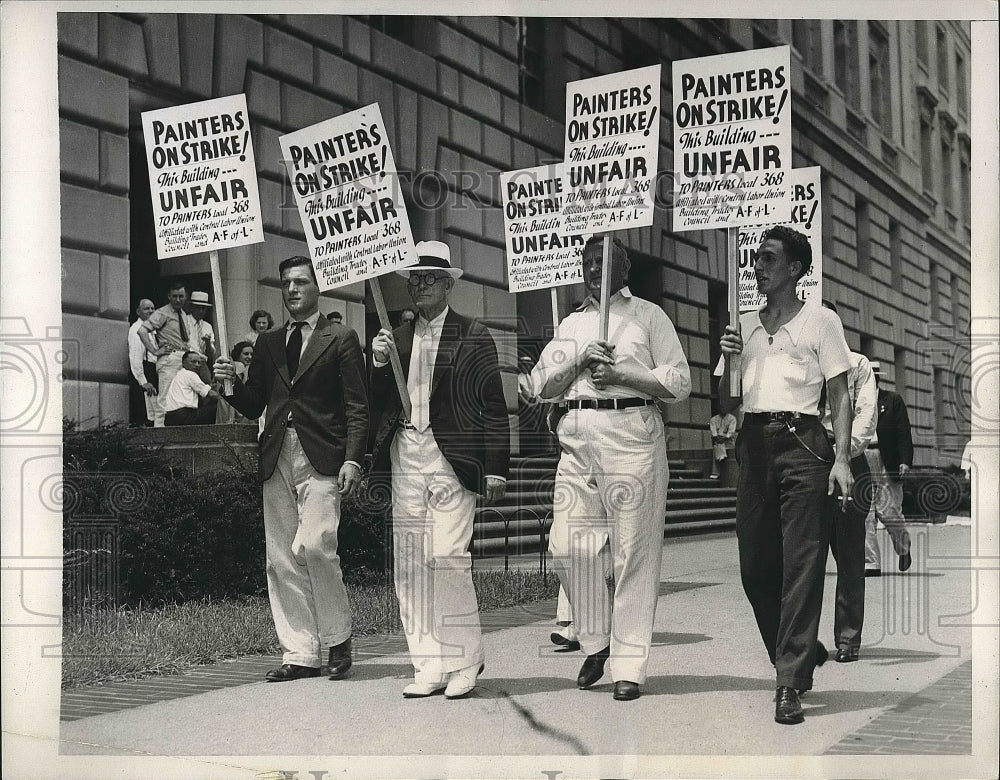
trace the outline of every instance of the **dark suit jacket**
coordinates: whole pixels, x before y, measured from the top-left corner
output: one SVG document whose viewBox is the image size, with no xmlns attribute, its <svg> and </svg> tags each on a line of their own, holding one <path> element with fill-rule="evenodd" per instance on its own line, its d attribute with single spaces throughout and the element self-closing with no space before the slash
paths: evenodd
<svg viewBox="0 0 1000 780">
<path fill-rule="evenodd" d="M 256 420 L 267 406 L 265 427 L 260 438 L 259 471 L 262 480 L 266 480 L 274 471 L 287 427 L 290 413 L 303 450 L 316 470 L 324 475 L 337 475 L 345 460 L 363 463 L 368 435 L 369 418 L 363 354 L 355 330 L 335 324 L 321 315 L 301 357 L 294 381 L 290 381 L 285 354 L 286 328 L 282 327 L 261 334 L 256 345 L 245 383 L 238 379 L 234 383 L 234 394 L 227 399 L 241 414 Z"/>
<path fill-rule="evenodd" d="M 898 479 L 899 466 L 902 462 L 912 467 L 913 449 L 910 424 L 906 407 L 902 397 L 895 392 L 879 389 L 878 394 L 878 418 L 876 432 L 881 456 L 887 472 L 892 477 Z"/>
<path fill-rule="evenodd" d="M 429 409 L 429 420 L 436 442 L 464 487 L 476 493 L 484 493 L 486 474 L 507 477 L 510 457 L 510 432 L 495 343 L 485 326 L 449 309 L 443 326 L 433 373 Z M 373 451 L 373 471 L 384 473 L 389 472 L 389 446 L 396 433 L 402 403 L 390 365 L 372 370 L 372 404 L 375 423 L 375 441 Z M 415 326 L 406 324 L 394 330 L 393 334 L 405 377 L 408 373 Z"/>
</svg>

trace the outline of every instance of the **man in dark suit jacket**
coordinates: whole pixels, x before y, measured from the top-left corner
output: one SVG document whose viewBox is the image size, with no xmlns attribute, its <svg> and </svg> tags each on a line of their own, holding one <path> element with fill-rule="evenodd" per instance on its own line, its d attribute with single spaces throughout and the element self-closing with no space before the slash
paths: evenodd
<svg viewBox="0 0 1000 780">
<path fill-rule="evenodd" d="M 876 434 L 865 453 L 876 488 L 873 504 L 866 520 L 865 576 L 881 576 L 881 558 L 877 535 L 877 524 L 880 520 L 885 526 L 899 559 L 899 570 L 905 572 L 911 567 L 910 539 L 902 512 L 903 488 L 902 479 L 912 466 L 913 448 L 910 424 L 905 403 L 898 393 L 882 389 L 880 385 L 878 392 L 878 418 Z M 877 383 L 881 381 L 881 364 L 872 360 L 871 365 Z"/>
<path fill-rule="evenodd" d="M 222 355 L 214 365 L 216 379 L 233 381 L 233 394 L 224 398 L 246 418 L 255 419 L 267 408 L 265 425 L 259 441 L 259 472 L 262 482 L 269 596 L 277 634 L 283 650 L 283 665 L 267 674 L 267 681 L 278 682 L 319 675 L 324 647 L 328 649 L 329 679 L 341 679 L 351 666 L 351 616 L 337 551 L 341 501 L 349 497 L 358 484 L 368 436 L 368 412 L 364 360 L 356 332 L 325 318 L 318 310 L 319 287 L 308 257 L 294 256 L 279 264 L 283 301 L 291 319 L 284 326 L 259 335 L 245 383 L 237 378 L 231 358 Z"/>
<path fill-rule="evenodd" d="M 495 344 L 486 327 L 451 310 L 446 301 L 462 270 L 451 267 L 449 246 L 439 241 L 424 241 L 416 245 L 421 264 L 405 269 L 409 292 L 420 314 L 415 324 L 403 324 L 394 331 L 382 330 L 373 341 L 372 405 L 376 423 L 374 470 L 391 470 L 395 581 L 402 621 L 415 671 L 415 680 L 402 691 L 405 698 L 420 698 L 444 691 L 447 698 L 459 698 L 473 691 L 484 660 L 477 603 L 471 577 L 470 546 L 477 493 L 490 502 L 503 497 L 509 461 L 509 427 Z M 412 407 L 408 420 L 402 413 L 402 402 L 389 363 L 391 350 L 398 350 Z"/>
</svg>

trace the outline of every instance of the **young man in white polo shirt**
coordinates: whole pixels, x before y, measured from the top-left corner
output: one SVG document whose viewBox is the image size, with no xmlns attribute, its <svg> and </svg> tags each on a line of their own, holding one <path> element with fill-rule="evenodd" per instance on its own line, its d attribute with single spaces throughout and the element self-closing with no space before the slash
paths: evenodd
<svg viewBox="0 0 1000 780">
<path fill-rule="evenodd" d="M 785 724 L 801 723 L 804 717 L 798 694 L 811 688 L 814 667 L 825 662 L 828 653 L 817 639 L 822 601 L 825 565 L 835 502 L 830 496 L 838 491 L 841 511 L 847 506 L 853 485 L 850 464 L 852 411 L 847 385 L 849 351 L 838 316 L 816 304 L 805 305 L 796 295 L 796 283 L 811 267 L 812 253 L 806 236 L 786 227 L 772 227 L 764 233 L 755 261 L 756 285 L 767 301 L 762 309 L 741 315 L 739 329 L 728 325 L 720 345 L 727 362 L 719 394 L 724 410 L 743 402 L 744 418 L 736 449 L 740 470 L 737 498 L 737 531 L 742 582 L 770 658 L 776 669 L 775 721 Z M 836 456 L 816 414 L 824 381 L 832 413 Z M 742 397 L 729 391 L 729 363 L 736 360 L 742 377 Z"/>
</svg>

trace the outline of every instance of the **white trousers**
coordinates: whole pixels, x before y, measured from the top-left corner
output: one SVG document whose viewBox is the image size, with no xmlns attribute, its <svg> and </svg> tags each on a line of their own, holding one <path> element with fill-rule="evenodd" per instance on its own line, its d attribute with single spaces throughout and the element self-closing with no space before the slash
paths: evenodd
<svg viewBox="0 0 1000 780">
<path fill-rule="evenodd" d="M 905 519 L 902 513 L 903 489 L 902 481 L 889 479 L 879 449 L 866 449 L 865 454 L 871 473 L 875 491 L 871 508 L 866 518 L 865 569 L 881 569 L 881 558 L 876 526 L 880 520 L 885 526 L 897 555 L 904 555 L 910 551 L 910 537 L 905 527 Z"/>
<path fill-rule="evenodd" d="M 557 597 L 557 614 L 556 619 L 558 623 L 573 623 L 573 609 L 564 587 L 560 584 Z M 606 545 L 601 551 L 600 557 L 604 575 L 606 580 L 612 576 L 613 570 L 609 546 Z"/>
<path fill-rule="evenodd" d="M 319 474 L 312 466 L 304 452 L 294 429 L 287 429 L 274 473 L 263 484 L 263 501 L 269 599 L 276 630 L 283 652 L 283 663 L 314 667 L 322 666 L 324 649 L 343 642 L 351 636 L 351 614 L 337 550 L 340 507 L 338 477 Z"/>
<path fill-rule="evenodd" d="M 164 420 L 165 412 L 163 407 L 170 385 L 182 366 L 182 360 L 183 352 L 177 351 L 158 356 L 156 366 L 158 382 L 157 397 L 157 402 L 154 408 L 154 427 L 164 427 Z"/>
<path fill-rule="evenodd" d="M 422 432 L 399 429 L 391 446 L 394 576 L 401 620 L 418 682 L 438 682 L 448 673 L 483 662 L 483 653 L 478 605 L 471 574 L 472 563 L 470 546 L 477 495 L 463 487 L 437 445 L 430 428 Z"/>
<path fill-rule="evenodd" d="M 571 410 L 559 423 L 558 435 L 562 452 L 556 475 L 553 524 L 549 536 L 549 551 L 573 610 L 573 618 L 584 653 L 591 655 L 609 646 L 612 679 L 644 683 L 659 587 L 667 486 L 669 478 L 662 418 L 654 406 L 620 410 Z M 615 578 L 615 592 L 613 604 L 605 581 L 602 548 L 609 542 Z"/>
</svg>

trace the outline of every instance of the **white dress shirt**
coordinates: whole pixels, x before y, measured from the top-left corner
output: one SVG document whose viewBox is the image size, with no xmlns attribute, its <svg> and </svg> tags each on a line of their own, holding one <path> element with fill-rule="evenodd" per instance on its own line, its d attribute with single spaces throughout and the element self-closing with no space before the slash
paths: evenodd
<svg viewBox="0 0 1000 780">
<path fill-rule="evenodd" d="M 615 358 L 632 357 L 674 396 L 661 398 L 669 404 L 688 398 L 691 388 L 689 366 L 672 322 L 659 306 L 632 295 L 627 286 L 610 297 L 608 341 L 615 345 Z M 590 342 L 599 339 L 600 307 L 594 297 L 588 297 L 576 312 L 570 314 L 560 323 L 555 336 L 544 349 L 531 374 L 532 388 L 539 397 L 549 378 L 576 361 Z M 560 397 L 568 400 L 622 398 L 631 397 L 650 398 L 647 394 L 627 386 L 609 385 L 599 390 L 592 381 L 590 371 L 580 372 Z M 541 397 L 547 401 L 560 399 Z"/>
<path fill-rule="evenodd" d="M 868 359 L 862 354 L 850 351 L 851 368 L 848 373 L 848 389 L 854 413 L 851 432 L 851 458 L 856 457 L 864 452 L 876 433 L 878 410 L 878 387 Z M 822 422 L 828 433 L 833 437 L 832 412 L 828 397 L 824 406 Z"/>
<path fill-rule="evenodd" d="M 130 369 L 131 373 L 140 387 L 147 383 L 142 362 L 146 361 L 155 363 L 155 356 L 147 351 L 139 336 L 138 331 L 144 320 L 138 318 L 130 327 L 127 340 Z M 155 344 L 156 336 L 154 332 L 152 336 Z"/>
</svg>

